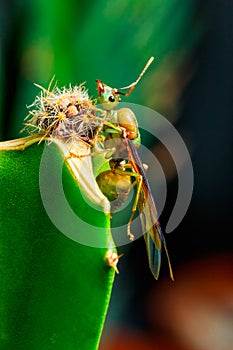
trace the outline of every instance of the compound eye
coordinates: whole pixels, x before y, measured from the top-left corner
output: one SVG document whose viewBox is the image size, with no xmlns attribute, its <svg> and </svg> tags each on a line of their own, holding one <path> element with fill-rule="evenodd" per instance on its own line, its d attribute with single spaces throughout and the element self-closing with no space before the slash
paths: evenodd
<svg viewBox="0 0 233 350">
<path fill-rule="evenodd" d="M 108 96 L 110 97 L 108 98 L 110 102 L 115 102 L 115 97 L 111 95 L 112 96 Z"/>
</svg>

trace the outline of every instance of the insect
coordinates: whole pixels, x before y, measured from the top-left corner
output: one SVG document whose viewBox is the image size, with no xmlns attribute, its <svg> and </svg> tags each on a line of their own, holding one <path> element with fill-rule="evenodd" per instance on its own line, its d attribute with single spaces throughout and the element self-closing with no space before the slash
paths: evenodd
<svg viewBox="0 0 233 350">
<path fill-rule="evenodd" d="M 132 110 L 125 108 L 115 110 L 121 99 L 119 95 L 129 96 L 153 60 L 153 57 L 151 57 L 135 82 L 123 88 L 118 89 L 112 88 L 101 81 L 97 80 L 97 86 L 100 102 L 106 112 L 104 130 L 106 134 L 105 142 L 107 147 L 114 147 L 114 151 L 109 162 L 110 169 L 99 174 L 96 180 L 101 190 L 108 199 L 112 202 L 111 209 L 112 213 L 127 197 L 132 185 L 136 185 L 137 189 L 131 216 L 127 225 L 127 233 L 131 241 L 135 238 L 131 230 L 131 225 L 136 209 L 139 208 L 140 217 L 142 228 L 145 233 L 144 237 L 148 254 L 149 266 L 154 277 L 158 280 L 161 263 L 161 254 L 162 246 L 164 247 L 167 257 L 171 279 L 174 280 L 172 269 L 165 239 L 159 222 L 155 204 L 150 186 L 146 175 L 145 168 L 141 160 L 137 150 L 140 144 L 140 137 L 137 120 Z M 127 94 L 121 91 L 128 89 Z"/>
</svg>

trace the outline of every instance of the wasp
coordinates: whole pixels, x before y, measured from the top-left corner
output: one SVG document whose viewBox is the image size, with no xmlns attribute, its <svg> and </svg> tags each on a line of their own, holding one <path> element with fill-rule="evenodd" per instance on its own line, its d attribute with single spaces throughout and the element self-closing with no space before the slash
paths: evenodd
<svg viewBox="0 0 233 350">
<path fill-rule="evenodd" d="M 125 87 L 117 89 L 109 86 L 98 80 L 96 81 L 99 98 L 101 104 L 106 113 L 104 131 L 106 135 L 105 140 L 105 146 L 114 149 L 109 162 L 110 169 L 99 174 L 96 180 L 103 194 L 112 202 L 111 209 L 112 212 L 125 201 L 133 185 L 137 188 L 135 197 L 132 209 L 132 213 L 127 225 L 127 234 L 130 240 L 134 240 L 134 236 L 131 230 L 131 224 L 137 208 L 138 208 L 146 245 L 150 269 L 155 279 L 158 279 L 161 265 L 161 252 L 163 246 L 167 257 L 171 279 L 174 280 L 171 264 L 165 239 L 160 225 L 153 195 L 146 175 L 145 166 L 140 158 L 138 151 L 140 144 L 140 135 L 137 120 L 135 115 L 131 109 L 127 108 L 116 109 L 121 100 L 121 96 L 129 96 L 152 62 L 154 58 L 151 57 L 135 82 Z M 126 93 L 121 90 L 128 90 Z"/>
</svg>

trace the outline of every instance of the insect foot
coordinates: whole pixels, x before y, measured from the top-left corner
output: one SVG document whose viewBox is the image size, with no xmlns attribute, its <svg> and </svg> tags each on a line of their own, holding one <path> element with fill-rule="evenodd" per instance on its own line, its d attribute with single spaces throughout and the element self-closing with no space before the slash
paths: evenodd
<svg viewBox="0 0 233 350">
<path fill-rule="evenodd" d="M 134 234 L 133 235 L 130 231 L 130 226 L 128 226 L 127 229 L 127 236 L 129 237 L 130 241 L 133 241 L 135 237 Z"/>
</svg>

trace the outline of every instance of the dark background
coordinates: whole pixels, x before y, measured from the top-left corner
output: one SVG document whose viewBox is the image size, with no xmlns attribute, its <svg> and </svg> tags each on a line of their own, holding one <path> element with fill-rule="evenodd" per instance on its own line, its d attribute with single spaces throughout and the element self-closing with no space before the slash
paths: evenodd
<svg viewBox="0 0 233 350">
<path fill-rule="evenodd" d="M 188 287 L 191 272 L 195 281 L 206 271 L 216 280 L 216 285 L 221 282 L 221 276 L 227 263 L 221 268 L 221 263 L 227 260 L 232 265 L 232 230 L 231 225 L 232 175 L 233 55 L 233 2 L 225 0 L 204 1 L 184 0 L 135 2 L 130 0 L 81 2 L 70 0 L 64 1 L 15 1 L 1 2 L 0 21 L 2 26 L 1 35 L 1 95 L 0 136 L 2 141 L 18 137 L 24 118 L 27 114 L 26 106 L 33 102 L 38 90 L 32 83 L 36 82 L 46 87 L 55 73 L 59 86 L 81 83 L 85 80 L 91 96 L 96 96 L 95 79 L 100 79 L 110 85 L 123 86 L 133 82 L 151 54 L 156 58 L 146 75 L 127 101 L 144 105 L 156 110 L 171 121 L 185 141 L 191 155 L 194 171 L 194 189 L 192 201 L 185 218 L 176 230 L 166 238 L 176 278 L 174 289 L 174 304 L 177 287 L 178 294 L 180 280 L 187 280 Z M 191 350 L 193 344 L 183 340 L 160 321 L 160 315 L 166 311 L 161 301 L 161 309 L 156 309 L 156 320 L 152 322 L 146 305 L 153 292 L 155 301 L 162 293 L 166 299 L 166 286 L 170 292 L 167 263 L 164 257 L 161 274 L 161 282 L 155 282 L 149 271 L 143 239 L 139 239 L 129 246 L 120 248 L 125 254 L 120 263 L 120 275 L 116 277 L 113 294 L 103 338 L 103 347 L 109 348 L 122 337 L 111 338 L 113 330 L 129 329 L 134 332 L 132 338 L 136 338 L 139 332 L 154 337 L 173 339 L 173 344 L 186 344 Z M 144 135 L 142 142 L 153 150 L 162 165 L 166 165 L 168 182 L 168 195 L 165 208 L 160 221 L 164 227 L 171 212 L 177 192 L 177 179 L 172 170 L 172 162 L 160 148 Z M 214 258 L 209 271 L 208 260 Z M 216 265 L 220 270 L 220 275 L 216 276 Z M 177 322 L 175 313 L 171 322 Z M 196 284 L 200 290 L 203 284 Z M 186 268 L 190 267 L 187 278 Z"/>
</svg>

